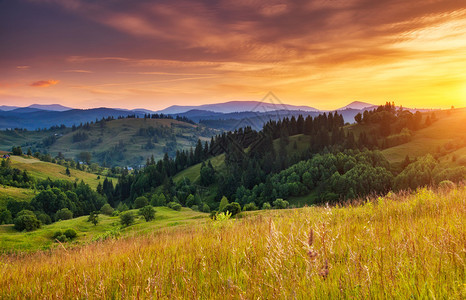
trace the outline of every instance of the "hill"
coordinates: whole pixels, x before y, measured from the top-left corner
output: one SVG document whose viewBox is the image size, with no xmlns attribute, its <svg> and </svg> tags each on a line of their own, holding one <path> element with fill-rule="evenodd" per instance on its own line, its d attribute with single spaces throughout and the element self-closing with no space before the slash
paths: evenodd
<svg viewBox="0 0 466 300">
<path fill-rule="evenodd" d="M 206 141 L 218 131 L 206 127 L 170 119 L 125 118 L 109 121 L 105 121 L 78 127 L 74 131 L 70 128 L 57 128 L 45 131 L 32 131 L 16 130 L 0 131 L 0 150 L 10 150 L 14 146 L 22 146 L 25 151 L 30 147 L 33 151 L 39 151 L 43 153 L 49 153 L 55 156 L 60 153 L 67 158 L 77 159 L 81 152 L 91 153 L 91 161 L 108 166 L 134 167 L 144 164 L 152 155 L 157 159 L 161 159 L 166 152 L 172 157 L 177 150 L 188 149 L 194 146 L 198 139 Z"/>
<path fill-rule="evenodd" d="M 436 154 L 439 158 L 448 155 L 451 159 L 454 154 L 458 162 L 462 162 L 462 165 L 466 165 L 465 146 L 466 148 L 466 132 L 465 128 L 466 120 L 466 109 L 460 109 L 441 111 L 436 111 L 437 120 L 427 127 L 414 132 L 412 140 L 404 144 L 389 148 L 382 151 L 385 157 L 392 162 L 401 162 L 407 155 L 412 158 L 422 156 L 428 153 Z M 430 114 L 424 113 L 424 120 Z"/>
<path fill-rule="evenodd" d="M 383 198 L 371 199 L 355 206 L 315 207 L 291 210 L 275 210 L 246 215 L 243 219 L 211 222 L 203 224 L 159 230 L 144 236 L 136 236 L 90 244 L 73 250 L 60 248 L 50 251 L 17 256 L 0 256 L 0 298 L 87 298 L 198 298 L 202 299 L 225 298 L 254 298 L 258 296 L 273 299 L 381 298 L 434 298 L 464 299 L 464 237 L 463 222 L 466 217 L 466 189 L 461 187 L 450 191 L 421 190 L 414 194 L 391 194 Z"/>
</svg>

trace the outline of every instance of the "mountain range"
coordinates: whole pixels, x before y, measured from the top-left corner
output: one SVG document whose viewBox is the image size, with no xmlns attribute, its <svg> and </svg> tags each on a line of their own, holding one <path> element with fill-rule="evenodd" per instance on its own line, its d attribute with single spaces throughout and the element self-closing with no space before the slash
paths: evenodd
<svg viewBox="0 0 466 300">
<path fill-rule="evenodd" d="M 120 116 L 134 115 L 141 118 L 146 114 L 161 113 L 169 115 L 185 117 L 194 121 L 203 123 L 208 126 L 220 129 L 235 129 L 239 127 L 250 126 L 256 129 L 260 129 L 264 123 L 271 119 L 276 120 L 281 118 L 301 115 L 314 117 L 321 113 L 331 111 L 318 109 L 308 106 L 298 106 L 280 103 L 276 104 L 256 101 L 230 101 L 230 102 L 192 106 L 171 106 L 163 110 L 155 111 L 144 109 L 136 109 L 132 110 L 113 108 L 75 109 L 57 104 L 46 105 L 34 104 L 27 107 L 5 106 L 0 106 L 0 129 L 15 128 L 24 128 L 30 130 L 64 124 L 70 126 L 112 116 L 116 118 Z M 354 116 L 358 113 L 377 106 L 365 102 L 355 101 L 336 110 L 343 115 L 345 122 L 353 122 Z"/>
</svg>

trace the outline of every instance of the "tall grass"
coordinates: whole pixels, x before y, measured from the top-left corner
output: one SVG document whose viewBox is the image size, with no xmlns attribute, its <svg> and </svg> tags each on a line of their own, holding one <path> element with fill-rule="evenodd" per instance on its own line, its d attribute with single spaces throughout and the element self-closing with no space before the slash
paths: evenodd
<svg viewBox="0 0 466 300">
<path fill-rule="evenodd" d="M 0 257 L 0 298 L 119 298 L 256 299 L 292 298 L 303 299 L 367 298 L 376 299 L 385 298 L 406 299 L 410 298 L 461 299 L 466 298 L 466 280 L 465 276 L 466 242 L 465 226 L 466 214 L 466 189 L 462 187 L 449 191 L 421 190 L 412 195 L 389 195 L 357 206 L 337 207 L 318 207 L 281 211 L 270 211 L 264 214 L 252 215 L 239 220 L 223 221 L 221 225 L 202 224 L 186 229 L 159 231 L 150 235 L 97 243 L 71 250 L 56 250 L 24 255 Z"/>
</svg>

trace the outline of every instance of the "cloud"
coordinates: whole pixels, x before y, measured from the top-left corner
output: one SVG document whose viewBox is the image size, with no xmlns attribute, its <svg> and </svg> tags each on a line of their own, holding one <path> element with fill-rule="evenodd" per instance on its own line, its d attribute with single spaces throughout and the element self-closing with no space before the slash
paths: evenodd
<svg viewBox="0 0 466 300">
<path fill-rule="evenodd" d="M 70 70 L 66 70 L 63 72 L 70 73 L 93 73 L 92 71 L 86 70 L 76 69 L 72 69 Z"/>
<path fill-rule="evenodd" d="M 30 68 L 31 67 L 26 65 L 23 65 L 15 67 L 20 70 L 29 70 Z"/>
<path fill-rule="evenodd" d="M 47 87 L 58 84 L 59 82 L 59 80 L 40 80 L 42 81 L 37 81 L 30 84 L 31 87 Z"/>
</svg>

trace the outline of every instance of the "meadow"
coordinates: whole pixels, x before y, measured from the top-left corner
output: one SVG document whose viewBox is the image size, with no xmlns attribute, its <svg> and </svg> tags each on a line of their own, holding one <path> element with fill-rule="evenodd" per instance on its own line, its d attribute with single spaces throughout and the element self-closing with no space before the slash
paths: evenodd
<svg viewBox="0 0 466 300">
<path fill-rule="evenodd" d="M 412 193 L 390 194 L 384 197 L 361 200 L 353 205 L 330 207 L 324 206 L 287 210 L 273 210 L 247 213 L 241 219 L 193 223 L 189 226 L 162 228 L 146 234 L 93 243 L 81 247 L 57 249 L 26 254 L 0 256 L 0 298 L 10 299 L 79 298 L 102 298 L 225 299 L 281 298 L 312 299 L 360 298 L 373 299 L 387 298 L 396 299 L 420 298 L 443 299 L 462 299 L 466 297 L 465 249 L 466 188 L 462 186 L 449 190 L 436 190 L 422 189 Z"/>
</svg>

